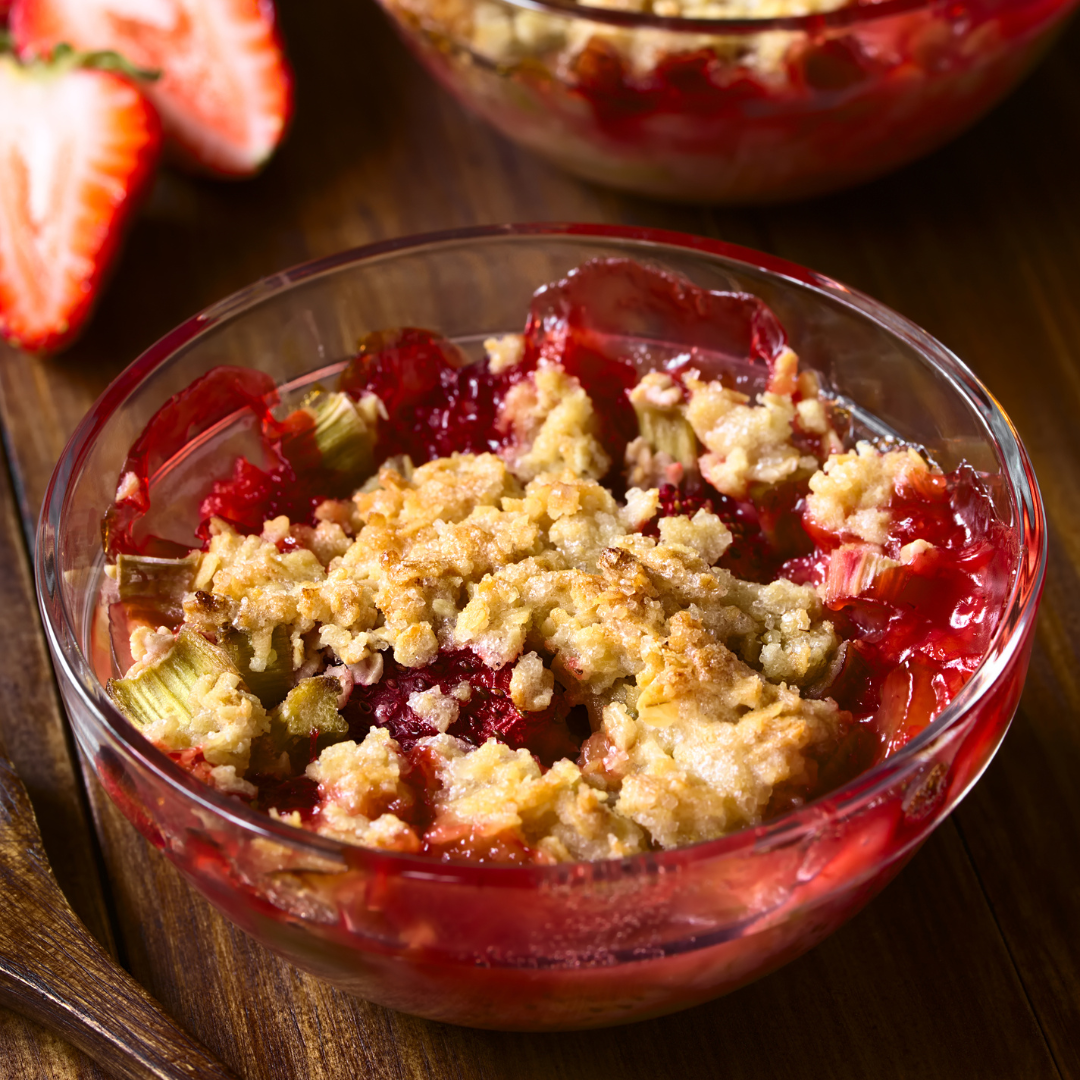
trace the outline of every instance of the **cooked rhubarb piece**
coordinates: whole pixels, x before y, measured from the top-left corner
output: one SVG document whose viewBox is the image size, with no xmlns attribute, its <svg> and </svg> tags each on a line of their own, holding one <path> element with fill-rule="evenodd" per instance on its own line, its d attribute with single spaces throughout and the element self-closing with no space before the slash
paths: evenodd
<svg viewBox="0 0 1080 1080">
<path fill-rule="evenodd" d="M 229 627 L 221 637 L 221 644 L 230 657 L 249 690 L 258 697 L 266 709 L 273 709 L 281 703 L 289 692 L 293 682 L 293 651 L 288 630 L 283 625 L 274 628 L 271 638 L 270 654 L 262 668 L 256 669 L 251 666 L 254 655 L 250 633 Z"/>
<path fill-rule="evenodd" d="M 644 375 L 628 395 L 636 416 L 639 434 L 627 447 L 628 484 L 633 487 L 676 486 L 697 479 L 700 449 L 695 432 L 686 418 L 683 389 L 669 374 L 654 372 Z"/>
<path fill-rule="evenodd" d="M 252 774 L 256 776 L 268 775 L 279 781 L 304 770 L 308 763 L 316 759 L 321 750 L 347 737 L 350 727 L 337 708 L 342 686 L 336 678 L 324 675 L 302 679 L 270 714 L 268 731 L 252 747 Z"/>
<path fill-rule="evenodd" d="M 188 725 L 200 706 L 192 694 L 200 680 L 215 680 L 218 676 L 236 671 L 227 654 L 197 633 L 185 627 L 162 655 L 140 666 L 138 670 L 124 678 L 110 680 L 107 688 L 110 696 L 127 718 L 142 728 L 155 723 L 166 717 L 181 727 Z"/>
<path fill-rule="evenodd" d="M 193 552 L 183 558 L 169 559 L 119 553 L 116 564 L 118 590 L 120 599 L 128 608 L 129 614 L 154 625 L 176 626 L 183 620 L 183 601 L 185 594 L 191 590 L 200 559 L 199 552 Z"/>
<path fill-rule="evenodd" d="M 330 675 L 304 679 L 293 688 L 271 716 L 271 737 L 276 736 L 279 732 L 289 739 L 305 739 L 321 735 L 334 737 L 347 735 L 349 728 L 337 710 L 337 701 L 341 691 L 340 683 Z"/>
<path fill-rule="evenodd" d="M 137 629 L 132 638 L 143 645 L 141 657 L 125 678 L 109 680 L 107 691 L 121 712 L 149 738 L 201 779 L 225 792 L 251 797 L 257 790 L 243 777 L 249 766 L 253 741 L 266 732 L 270 720 L 258 699 L 246 691 L 227 654 L 185 625 L 175 638 Z"/>
<path fill-rule="evenodd" d="M 310 402 L 289 416 L 283 425 L 284 430 L 280 440 L 281 452 L 289 461 L 298 474 L 318 474 L 327 494 L 334 493 L 341 487 L 350 490 L 371 474 L 379 403 L 371 394 L 357 404 L 345 393 L 316 394 Z"/>
</svg>

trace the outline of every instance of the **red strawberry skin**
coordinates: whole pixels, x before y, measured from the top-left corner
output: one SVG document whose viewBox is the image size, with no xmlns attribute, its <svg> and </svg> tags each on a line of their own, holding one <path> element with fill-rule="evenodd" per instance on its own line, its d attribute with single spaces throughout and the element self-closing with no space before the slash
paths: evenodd
<svg viewBox="0 0 1080 1080">
<path fill-rule="evenodd" d="M 159 112 L 173 158 L 196 171 L 224 177 L 242 177 L 254 174 L 265 164 L 283 137 L 292 111 L 292 75 L 281 46 L 272 0 L 13 0 L 10 30 L 22 55 L 41 54 L 63 41 L 85 51 L 115 50 L 137 67 L 160 72 L 160 77 L 143 88 Z"/>
<path fill-rule="evenodd" d="M 56 72 L 38 64 L 23 66 L 10 56 L 0 56 L 0 213 L 0 335 L 29 351 L 54 351 L 69 343 L 84 325 L 106 273 L 119 248 L 126 223 L 147 188 L 160 152 L 161 136 L 157 115 L 133 84 L 117 74 L 75 67 Z"/>
</svg>

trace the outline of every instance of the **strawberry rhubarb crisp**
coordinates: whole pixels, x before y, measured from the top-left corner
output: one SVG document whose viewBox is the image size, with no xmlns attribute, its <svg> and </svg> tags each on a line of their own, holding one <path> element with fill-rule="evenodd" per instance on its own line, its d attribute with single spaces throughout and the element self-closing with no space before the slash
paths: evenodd
<svg viewBox="0 0 1080 1080">
<path fill-rule="evenodd" d="M 945 474 L 920 449 L 868 436 L 800 363 L 771 312 L 754 296 L 708 292 L 666 272 L 621 259 L 591 262 L 535 294 L 524 333 L 489 338 L 479 359 L 428 331 L 407 328 L 369 335 L 337 379 L 285 414 L 260 373 L 219 368 L 167 403 L 133 449 L 105 523 L 113 645 L 124 677 L 109 681 L 111 699 L 148 738 L 204 782 L 296 826 L 360 845 L 445 858 L 529 862 L 612 858 L 704 841 L 765 820 L 826 792 L 905 744 L 931 721 L 975 670 L 996 626 L 1014 558 L 981 476 L 965 464 Z M 177 450 L 208 403 L 254 417 L 266 460 L 238 459 L 204 494 L 194 551 L 149 535 L 144 523 L 153 468 Z"/>
<path fill-rule="evenodd" d="M 381 0 L 409 44 L 438 80 L 505 135 L 587 179 L 657 197 L 697 202 L 760 203 L 818 194 L 880 175 L 950 139 L 1003 96 L 1031 65 L 1054 24 L 1067 16 L 1072 0 L 971 0 L 960 7 L 909 0 Z"/>
</svg>

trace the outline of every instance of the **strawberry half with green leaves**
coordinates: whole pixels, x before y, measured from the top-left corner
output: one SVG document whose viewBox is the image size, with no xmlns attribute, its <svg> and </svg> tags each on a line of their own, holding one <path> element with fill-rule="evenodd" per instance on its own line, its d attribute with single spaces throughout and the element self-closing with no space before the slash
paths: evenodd
<svg viewBox="0 0 1080 1080">
<path fill-rule="evenodd" d="M 57 49 L 51 58 L 22 62 L 0 45 L 0 335 L 28 350 L 54 350 L 70 342 L 85 322 L 105 273 L 117 251 L 125 225 L 151 177 L 161 146 L 160 124 L 153 109 L 126 74 L 130 69 L 116 54 L 78 54 L 66 47 Z"/>
<path fill-rule="evenodd" d="M 252 175 L 268 160 L 284 134 L 292 107 L 292 77 L 277 34 L 272 0 L 15 0 L 11 13 L 11 31 L 20 53 L 36 53 L 64 40 L 83 50 L 115 50 L 140 67 L 161 71 L 161 78 L 144 89 L 159 113 L 173 152 L 181 163 L 215 175 L 237 177 Z"/>
</svg>

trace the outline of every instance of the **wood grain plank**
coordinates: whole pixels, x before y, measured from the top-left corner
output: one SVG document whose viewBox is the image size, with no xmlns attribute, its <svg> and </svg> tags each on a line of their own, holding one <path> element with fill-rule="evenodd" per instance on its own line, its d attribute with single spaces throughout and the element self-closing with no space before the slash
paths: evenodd
<svg viewBox="0 0 1080 1080">
<path fill-rule="evenodd" d="M 89 820 L 84 795 L 73 763 L 45 645 L 41 634 L 20 517 L 9 479 L 6 457 L 0 449 L 0 567 L 0 663 L 0 753 L 14 763 L 29 792 L 55 874 L 82 919 L 102 944 L 115 951 L 96 855 L 97 842 Z M 0 1058 L 4 1077 L 19 1080 L 46 1076 L 60 1080 L 100 1080 L 106 1075 L 84 1055 L 29 1021 L 0 1009 Z"/>
<path fill-rule="evenodd" d="M 30 793 L 47 851 L 63 891 L 70 897 L 78 915 L 103 945 L 115 952 L 97 858 L 96 844 L 82 788 L 73 765 L 69 738 L 53 679 L 51 665 L 40 627 L 34 588 L 4 456 L 0 450 L 0 564 L 5 570 L 0 576 L 0 687 L 0 742 Z"/>
<path fill-rule="evenodd" d="M 324 1 L 280 6 L 301 89 L 297 122 L 288 145 L 259 180 L 234 187 L 163 173 L 89 335 L 69 355 L 37 364 L 0 349 L 0 415 L 13 460 L 24 527 L 32 525 L 55 459 L 72 427 L 111 377 L 144 346 L 197 309 L 283 265 L 396 234 L 502 220 L 574 219 L 648 224 L 703 233 L 774 250 L 860 285 L 918 320 L 972 360 L 1014 413 L 1043 473 L 1053 472 L 1048 490 L 1063 600 L 1074 598 L 1078 466 L 1071 427 L 1076 334 L 1067 307 L 1080 218 L 1054 147 L 1041 147 L 1028 117 L 1056 96 L 1075 103 L 1075 30 L 1014 102 L 949 149 L 879 185 L 803 206 L 745 213 L 648 203 L 579 183 L 511 147 L 462 111 L 417 71 L 372 4 Z M 472 1032 L 417 1020 L 346 998 L 273 957 L 221 919 L 128 826 L 95 787 L 91 792 L 130 966 L 177 1018 L 246 1077 L 554 1077 L 756 1075 L 821 1076 L 1080 1076 L 1068 1047 L 1080 962 L 1064 934 L 1077 924 L 1075 873 L 1058 853 L 1075 840 L 1075 685 L 1068 671 L 1075 605 L 1049 604 L 1023 715 L 1002 757 L 953 825 L 945 826 L 883 897 L 841 933 L 789 968 L 721 1002 L 650 1024 L 590 1035 L 530 1036 Z M 1046 360 L 1044 386 L 1008 366 L 1028 347 Z M 1018 138 L 1035 162 L 1009 159 Z"/>
<path fill-rule="evenodd" d="M 108 1075 L 85 1055 L 38 1025 L 4 1009 L 0 1009 L 0 1065 L 5 1080 L 109 1080 Z"/>
</svg>

